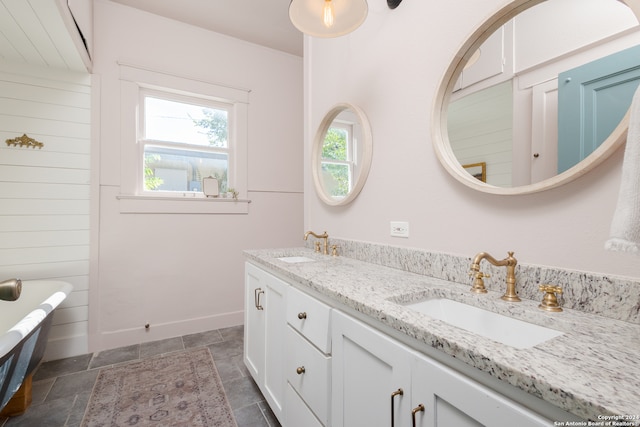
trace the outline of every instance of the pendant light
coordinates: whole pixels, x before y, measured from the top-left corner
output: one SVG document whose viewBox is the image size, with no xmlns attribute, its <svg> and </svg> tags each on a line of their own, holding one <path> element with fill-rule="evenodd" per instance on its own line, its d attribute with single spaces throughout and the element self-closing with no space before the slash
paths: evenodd
<svg viewBox="0 0 640 427">
<path fill-rule="evenodd" d="M 366 18 L 368 11 L 367 0 L 292 0 L 289 7 L 289 17 L 294 26 L 302 32 L 311 36 L 324 38 L 341 36 L 351 32 L 360 26 Z"/>
</svg>

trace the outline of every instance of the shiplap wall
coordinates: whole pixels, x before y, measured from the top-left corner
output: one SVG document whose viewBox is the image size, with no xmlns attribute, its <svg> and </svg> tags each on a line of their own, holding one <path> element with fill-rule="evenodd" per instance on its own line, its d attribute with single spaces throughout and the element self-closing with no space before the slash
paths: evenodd
<svg viewBox="0 0 640 427">
<path fill-rule="evenodd" d="M 0 280 L 17 276 L 23 280 L 52 279 L 67 281 L 74 286 L 74 290 L 55 313 L 45 358 L 54 359 L 70 354 L 87 353 L 89 262 L 90 161 L 90 75 L 85 73 L 59 72 L 49 69 L 8 68 L 0 63 Z M 6 145 L 5 141 L 26 134 L 45 145 L 40 149 Z"/>
<path fill-rule="evenodd" d="M 486 162 L 487 170 L 487 183 L 503 187 L 510 187 L 512 183 L 512 161 L 513 107 L 511 82 L 508 81 L 463 97 L 451 103 L 448 113 L 448 130 L 453 151 L 462 165 Z"/>
</svg>

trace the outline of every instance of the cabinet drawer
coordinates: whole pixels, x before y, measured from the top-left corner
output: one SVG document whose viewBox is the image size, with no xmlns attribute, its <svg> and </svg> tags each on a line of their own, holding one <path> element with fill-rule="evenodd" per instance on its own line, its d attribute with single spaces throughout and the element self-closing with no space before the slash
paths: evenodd
<svg viewBox="0 0 640 427">
<path fill-rule="evenodd" d="M 330 358 L 319 351 L 291 327 L 287 327 L 286 345 L 287 351 L 285 366 L 285 375 L 288 382 L 302 398 L 324 425 L 328 423 L 329 416 L 330 363 Z"/>
<path fill-rule="evenodd" d="M 287 322 L 316 346 L 323 352 L 327 354 L 331 354 L 331 345 L 329 329 L 331 308 L 327 305 L 300 291 L 292 287 L 288 289 L 287 316 Z"/>
<path fill-rule="evenodd" d="M 309 427 L 323 427 L 322 423 L 318 420 L 293 388 L 288 383 L 285 394 L 285 413 L 286 425 L 292 427 L 300 426 Z"/>
</svg>

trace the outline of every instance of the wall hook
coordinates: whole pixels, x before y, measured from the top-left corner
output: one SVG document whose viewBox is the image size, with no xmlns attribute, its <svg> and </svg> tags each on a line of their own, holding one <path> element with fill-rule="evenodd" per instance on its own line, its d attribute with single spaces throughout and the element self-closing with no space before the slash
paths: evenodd
<svg viewBox="0 0 640 427">
<path fill-rule="evenodd" d="M 26 135 L 26 133 L 21 136 L 11 139 L 7 139 L 6 142 L 7 146 L 17 146 L 31 148 L 37 148 L 41 149 L 44 145 L 43 143 L 36 140 Z"/>
</svg>

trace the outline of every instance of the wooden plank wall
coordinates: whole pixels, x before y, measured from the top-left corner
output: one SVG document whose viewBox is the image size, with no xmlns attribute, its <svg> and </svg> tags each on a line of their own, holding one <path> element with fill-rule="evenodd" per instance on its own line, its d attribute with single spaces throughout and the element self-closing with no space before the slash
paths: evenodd
<svg viewBox="0 0 640 427">
<path fill-rule="evenodd" d="M 512 186 L 512 168 L 513 108 L 511 82 L 509 81 L 481 90 L 459 99 L 451 104 L 449 110 L 448 130 L 452 148 L 461 165 L 482 162 L 486 162 L 487 168 L 487 183 L 495 186 L 508 187 Z"/>
<path fill-rule="evenodd" d="M 45 358 L 54 359 L 87 352 L 89 265 L 90 203 L 90 75 L 47 70 L 23 72 L 15 69 L 6 70 L 0 67 L 0 280 L 17 276 L 23 280 L 44 279 L 65 280 L 74 286 L 73 292 L 56 311 Z M 5 140 L 26 134 L 45 145 L 40 149 L 6 145 Z"/>
</svg>

